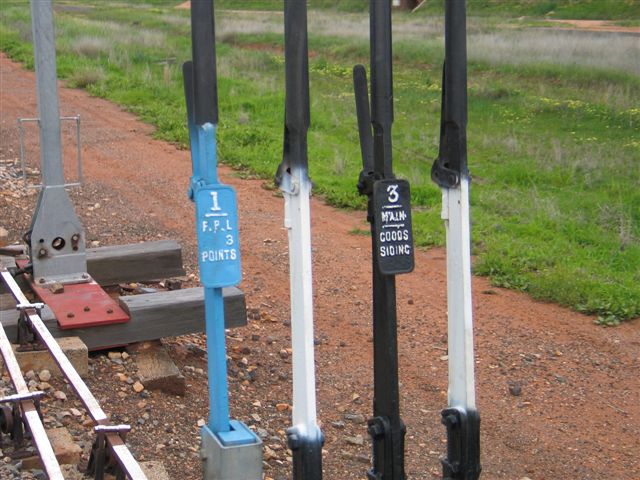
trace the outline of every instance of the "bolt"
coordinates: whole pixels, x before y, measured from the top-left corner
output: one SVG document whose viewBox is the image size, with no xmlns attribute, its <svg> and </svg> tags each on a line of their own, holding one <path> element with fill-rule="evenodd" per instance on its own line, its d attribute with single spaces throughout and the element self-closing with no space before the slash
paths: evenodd
<svg viewBox="0 0 640 480">
<path fill-rule="evenodd" d="M 90 276 L 86 273 L 84 273 L 80 276 L 84 279 L 88 279 L 89 277 Z"/>
<path fill-rule="evenodd" d="M 457 425 L 458 423 L 458 419 L 456 415 L 452 414 L 447 414 L 443 422 L 445 425 L 453 427 Z"/>
<path fill-rule="evenodd" d="M 90 311 L 90 307 L 86 306 L 85 305 L 84 310 L 85 312 L 89 312 Z"/>
<path fill-rule="evenodd" d="M 41 284 L 45 283 L 46 279 L 45 281 L 45 278 L 41 278 L 37 281 Z"/>
<path fill-rule="evenodd" d="M 372 437 L 377 438 L 378 438 L 383 435 L 384 432 L 382 428 L 379 424 L 370 424 L 368 428 L 368 432 Z"/>
<path fill-rule="evenodd" d="M 292 451 L 298 450 L 300 446 L 300 441 L 298 435 L 291 433 L 288 436 L 288 445 Z"/>
<path fill-rule="evenodd" d="M 75 317 L 74 313 L 70 312 L 68 313 L 67 314 L 67 318 L 73 318 Z"/>
<path fill-rule="evenodd" d="M 48 251 L 44 248 L 40 248 L 42 249 L 39 249 L 38 254 L 39 257 L 43 257 L 46 256 L 47 252 Z"/>
<path fill-rule="evenodd" d="M 107 308 L 107 313 L 110 314 L 112 314 L 113 313 L 113 309 L 109 308 L 108 310 Z"/>
</svg>

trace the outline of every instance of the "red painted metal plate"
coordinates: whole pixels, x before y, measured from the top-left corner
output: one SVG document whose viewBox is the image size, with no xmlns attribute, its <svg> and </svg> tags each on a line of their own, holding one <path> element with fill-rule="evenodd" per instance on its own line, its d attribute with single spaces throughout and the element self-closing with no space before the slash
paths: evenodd
<svg viewBox="0 0 640 480">
<path fill-rule="evenodd" d="M 130 318 L 127 314 L 94 280 L 87 283 L 68 284 L 64 285 L 64 291 L 60 293 L 54 293 L 48 288 L 31 283 L 32 288 L 41 301 L 45 303 L 53 312 L 59 324 L 61 329 L 81 328 L 102 325 L 127 322 Z"/>
</svg>

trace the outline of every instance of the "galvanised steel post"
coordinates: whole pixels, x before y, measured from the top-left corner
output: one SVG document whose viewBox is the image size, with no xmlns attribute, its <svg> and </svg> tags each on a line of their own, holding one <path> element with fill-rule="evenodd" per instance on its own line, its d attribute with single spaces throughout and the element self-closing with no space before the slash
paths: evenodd
<svg viewBox="0 0 640 480">
<path fill-rule="evenodd" d="M 40 152 L 42 176 L 42 189 L 38 198 L 28 237 L 34 279 L 40 286 L 56 282 L 65 283 L 81 283 L 87 281 L 84 231 L 66 191 L 62 162 L 61 139 L 56 67 L 56 57 L 53 13 L 51 0 L 31 0 L 32 27 L 40 133 Z"/>
<path fill-rule="evenodd" d="M 448 407 L 442 411 L 442 421 L 447 430 L 447 455 L 443 462 L 443 479 L 448 480 L 476 480 L 480 475 L 480 420 L 475 401 L 473 330 L 471 280 L 469 197 L 470 178 L 468 173 L 466 136 L 467 112 L 466 8 L 464 0 L 445 0 L 445 61 L 443 79 L 440 146 L 439 155 L 432 167 L 432 178 L 442 189 L 442 218 L 445 222 L 447 254 L 448 347 L 449 369 Z"/>
<path fill-rule="evenodd" d="M 373 466 L 367 477 L 374 480 L 405 480 L 404 461 L 404 439 L 406 428 L 400 417 L 399 398 L 396 297 L 395 275 L 412 271 L 414 266 L 409 183 L 403 180 L 397 180 L 393 174 L 391 130 L 393 118 L 392 57 L 391 30 L 391 3 L 387 1 L 370 0 L 371 75 L 371 112 L 370 114 L 365 67 L 359 65 L 354 68 L 354 84 L 363 163 L 358 185 L 359 193 L 368 196 L 368 220 L 371 224 L 372 244 L 373 322 L 374 350 L 374 394 L 373 417 L 367 422 L 373 445 Z"/>
<path fill-rule="evenodd" d="M 238 284 L 241 279 L 240 252 L 236 193 L 232 187 L 219 183 L 217 173 L 216 130 L 218 119 L 217 90 L 213 0 L 192 1 L 191 12 L 193 62 L 186 62 L 183 67 L 189 129 L 192 152 L 193 175 L 190 182 L 189 197 L 196 203 L 196 227 L 198 242 L 198 259 L 201 281 L 205 289 L 205 317 L 208 359 L 209 403 L 210 410 L 208 423 L 201 431 L 205 479 L 215 480 L 262 480 L 262 444 L 259 438 L 241 422 L 229 418 L 223 296 L 221 288 Z"/>
<path fill-rule="evenodd" d="M 312 186 L 308 174 L 307 133 L 310 123 L 306 0 L 285 0 L 284 6 L 286 95 L 285 100 L 285 122 L 283 158 L 276 174 L 276 182 L 283 193 L 285 201 L 285 226 L 288 231 L 289 241 L 291 320 L 293 355 L 293 403 L 292 426 L 287 432 L 289 446 L 293 456 L 293 480 L 320 480 L 322 476 L 322 446 L 325 440 L 316 420 L 316 408 L 313 319 L 312 268 L 310 222 L 310 195 Z"/>
</svg>

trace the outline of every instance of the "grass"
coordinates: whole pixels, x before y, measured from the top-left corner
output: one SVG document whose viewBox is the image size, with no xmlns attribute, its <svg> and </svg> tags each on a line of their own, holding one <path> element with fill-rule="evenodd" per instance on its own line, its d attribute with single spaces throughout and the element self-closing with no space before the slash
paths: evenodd
<svg viewBox="0 0 640 480">
<path fill-rule="evenodd" d="M 514 18 L 526 16 L 567 19 L 593 19 L 604 20 L 640 18 L 640 3 L 634 0 L 505 0 L 467 0 L 469 15 L 496 16 Z M 442 13 L 443 1 L 427 0 L 422 10 L 429 13 Z"/>
<path fill-rule="evenodd" d="M 600 323 L 611 324 L 640 316 L 640 143 L 636 137 L 640 124 L 640 80 L 632 37 L 598 34 L 553 33 L 522 27 L 506 18 L 472 16 L 469 20 L 469 157 L 472 176 L 472 203 L 475 273 L 489 276 L 495 285 L 521 290 L 539 299 L 556 302 L 598 316 Z M 58 73 L 72 85 L 83 86 L 92 94 L 118 103 L 157 127 L 157 137 L 188 147 L 180 64 L 190 57 L 189 12 L 167 7 L 168 2 L 148 1 L 132 6 L 111 2 L 57 2 Z M 271 179 L 281 158 L 283 105 L 282 15 L 277 13 L 218 11 L 217 18 L 220 111 L 219 146 L 222 161 L 239 169 L 242 174 Z M 310 167 L 316 191 L 334 206 L 363 210 L 366 201 L 355 192 L 360 163 L 351 74 L 354 62 L 368 63 L 368 23 L 365 14 L 316 10 L 310 12 L 312 126 L 309 133 Z M 395 172 L 411 181 L 415 239 L 420 247 L 444 244 L 440 210 L 441 195 L 428 176 L 438 148 L 442 46 L 442 19 L 428 15 L 428 10 L 418 15 L 395 15 L 394 72 L 395 121 L 393 135 Z M 0 13 L 0 48 L 32 69 L 28 8 L 25 1 L 11 1 Z"/>
<path fill-rule="evenodd" d="M 515 30 L 510 32 L 499 31 L 474 35 L 470 37 L 468 54 L 470 59 L 487 62 L 494 65 L 555 64 L 565 67 L 575 65 L 597 69 L 608 69 L 628 72 L 640 76 L 640 49 L 638 45 L 638 37 L 627 35 L 604 35 L 596 33 L 579 31 L 547 31 L 543 34 L 535 30 Z M 610 52 L 606 55 L 594 55 L 594 52 Z"/>
<path fill-rule="evenodd" d="M 483 0 L 467 0 L 468 9 L 471 16 L 496 16 L 513 18 L 528 16 L 567 19 L 608 19 L 625 20 L 631 18 L 640 18 L 640 3 L 634 0 Z M 369 0 L 309 0 L 309 7 L 313 9 L 323 9 L 341 12 L 364 12 L 369 6 Z M 248 9 L 259 10 L 271 10 L 280 11 L 283 4 L 282 0 L 216 0 L 216 8 L 244 10 Z M 419 9 L 420 14 L 441 14 L 443 10 L 443 0 L 427 0 Z M 170 0 L 153 0 L 156 5 L 171 5 L 177 3 Z"/>
</svg>

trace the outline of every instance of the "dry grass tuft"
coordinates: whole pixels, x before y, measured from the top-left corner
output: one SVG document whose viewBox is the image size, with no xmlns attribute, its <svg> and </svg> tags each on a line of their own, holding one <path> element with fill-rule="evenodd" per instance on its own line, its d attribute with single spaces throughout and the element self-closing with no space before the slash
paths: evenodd
<svg viewBox="0 0 640 480">
<path fill-rule="evenodd" d="M 71 47 L 74 52 L 80 55 L 87 57 L 94 58 L 109 52 L 111 46 L 109 40 L 105 38 L 96 36 L 81 36 L 72 41 Z"/>
<path fill-rule="evenodd" d="M 555 31 L 547 29 L 528 29 L 530 30 L 503 31 L 475 35 L 471 35 L 468 42 L 468 55 L 471 60 L 479 60 L 498 65 L 503 64 L 521 65 L 525 64 L 548 63 L 562 65 L 574 65 L 586 67 L 618 70 L 640 75 L 640 50 L 637 37 L 604 32 L 592 33 L 569 31 Z"/>
<path fill-rule="evenodd" d="M 102 68 L 98 67 L 93 68 L 88 68 L 76 70 L 73 74 L 69 79 L 70 84 L 78 88 L 85 88 L 91 85 L 97 84 L 105 80 L 106 76 Z"/>
</svg>

